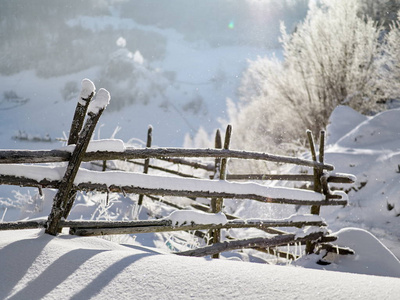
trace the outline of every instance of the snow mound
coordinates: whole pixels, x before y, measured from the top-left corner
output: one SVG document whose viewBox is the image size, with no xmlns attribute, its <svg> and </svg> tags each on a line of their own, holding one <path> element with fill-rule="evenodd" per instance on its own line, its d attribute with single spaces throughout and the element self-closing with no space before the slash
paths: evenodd
<svg viewBox="0 0 400 300">
<path fill-rule="evenodd" d="M 367 117 L 347 106 L 338 106 L 332 113 L 329 119 L 327 129 L 327 146 L 335 143 L 352 129 L 368 119 Z"/>
<path fill-rule="evenodd" d="M 337 239 L 334 244 L 344 248 L 349 248 L 355 251 L 355 255 L 339 255 L 335 253 L 329 253 L 326 257 L 324 252 L 318 256 L 314 255 L 309 257 L 305 256 L 294 264 L 308 268 L 321 269 L 343 272 L 382 276 L 400 277 L 400 262 L 388 248 L 384 245 L 373 235 L 369 232 L 365 230 L 357 228 L 344 228 L 333 234 Z M 320 265 L 315 262 L 321 259 L 332 263 L 328 265 Z"/>
<path fill-rule="evenodd" d="M 366 230 L 355 228 L 344 228 L 335 234 L 338 238 L 335 243 L 339 246 L 352 248 L 355 252 L 355 256 L 343 256 L 337 257 L 335 263 L 339 265 L 340 264 L 341 271 L 357 273 L 387 276 L 400 277 L 400 262 L 387 247 L 380 242 L 376 237 Z"/>
<path fill-rule="evenodd" d="M 211 260 L 162 254 L 158 251 L 136 245 L 119 245 L 99 238 L 89 237 L 75 237 L 62 234 L 57 237 L 48 236 L 39 230 L 25 230 L 21 231 L 0 231 L 0 268 L 8 272 L 0 272 L 0 299 L 7 299 L 143 299 L 258 299 L 262 298 L 281 299 L 306 299 L 315 298 L 318 294 L 318 299 L 397 299 L 400 292 L 400 278 L 370 276 L 272 265 L 249 263 L 226 260 Z"/>
<path fill-rule="evenodd" d="M 398 122 L 400 114 L 400 109 L 393 109 L 378 114 L 371 118 L 364 121 L 337 141 L 337 144 L 342 147 L 352 148 L 380 149 L 389 147 L 391 148 L 395 147 L 399 149 L 400 147 L 400 122 Z"/>
</svg>

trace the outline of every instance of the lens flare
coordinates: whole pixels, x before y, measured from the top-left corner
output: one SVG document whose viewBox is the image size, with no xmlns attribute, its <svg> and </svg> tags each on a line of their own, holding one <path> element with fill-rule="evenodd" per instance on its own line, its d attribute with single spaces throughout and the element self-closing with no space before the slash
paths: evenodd
<svg viewBox="0 0 400 300">
<path fill-rule="evenodd" d="M 234 29 L 234 22 L 232 21 L 228 24 L 228 28 L 230 29 Z"/>
</svg>

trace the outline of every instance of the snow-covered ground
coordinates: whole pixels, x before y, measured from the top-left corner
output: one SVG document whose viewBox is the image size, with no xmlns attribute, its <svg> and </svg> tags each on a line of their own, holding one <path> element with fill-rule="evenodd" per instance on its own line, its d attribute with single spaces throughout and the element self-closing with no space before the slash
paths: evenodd
<svg viewBox="0 0 400 300">
<path fill-rule="evenodd" d="M 57 237 L 48 236 L 39 230 L 26 230 L 15 232 L 0 231 L 0 299 L 206 299 L 308 299 L 318 297 L 318 299 L 397 299 L 400 292 L 400 278 L 395 278 L 306 269 L 298 267 L 248 263 L 228 260 L 208 260 L 200 258 L 191 258 L 162 253 L 156 249 L 133 245 L 121 245 L 98 238 L 76 237 L 63 234 Z M 369 251 L 378 250 L 380 255 L 379 248 L 370 248 Z M 389 264 L 393 261 L 385 260 L 384 263 Z"/>
</svg>

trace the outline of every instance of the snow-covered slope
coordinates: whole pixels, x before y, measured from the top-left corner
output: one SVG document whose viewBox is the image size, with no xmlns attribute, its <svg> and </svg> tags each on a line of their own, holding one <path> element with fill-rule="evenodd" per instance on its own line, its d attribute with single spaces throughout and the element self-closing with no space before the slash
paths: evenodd
<svg viewBox="0 0 400 300">
<path fill-rule="evenodd" d="M 206 299 L 311 299 L 317 297 L 321 299 L 397 299 L 400 292 L 400 279 L 396 278 L 362 275 L 306 269 L 302 268 L 255 264 L 223 260 L 208 261 L 204 259 L 181 257 L 169 254 L 165 255 L 155 250 L 137 245 L 120 245 L 97 238 L 74 237 L 66 235 L 55 237 L 49 236 L 38 230 L 27 230 L 16 232 L 0 232 L 0 299 Z"/>
<path fill-rule="evenodd" d="M 327 221 L 333 230 L 351 226 L 365 229 L 374 234 L 390 248 L 400 258 L 400 199 L 399 195 L 400 179 L 400 122 L 400 109 L 395 109 L 383 112 L 368 118 L 360 115 L 348 107 L 338 107 L 332 114 L 328 128 L 328 146 L 326 150 L 326 162 L 335 165 L 335 172 L 343 172 L 353 174 L 357 177 L 357 182 L 349 192 L 349 206 L 342 208 L 335 208 L 331 207 L 322 209 L 322 215 Z"/>
</svg>

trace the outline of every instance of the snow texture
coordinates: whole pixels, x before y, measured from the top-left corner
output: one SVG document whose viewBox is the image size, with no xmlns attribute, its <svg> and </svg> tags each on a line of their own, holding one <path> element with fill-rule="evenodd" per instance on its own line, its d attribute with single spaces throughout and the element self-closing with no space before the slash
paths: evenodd
<svg viewBox="0 0 400 300">
<path fill-rule="evenodd" d="M 123 141 L 119 139 L 103 139 L 99 140 L 91 140 L 89 144 L 86 152 L 108 151 L 121 152 L 125 151 L 126 147 Z M 75 147 L 75 145 L 67 145 L 67 146 L 56 149 L 58 150 L 72 152 L 74 151 Z"/>
<path fill-rule="evenodd" d="M 336 143 L 339 139 L 345 135 L 352 129 L 356 127 L 361 123 L 369 118 L 365 116 L 347 106 L 338 106 L 332 113 L 329 120 L 327 128 L 327 146 Z"/>
<path fill-rule="evenodd" d="M 89 113 L 98 114 L 101 109 L 105 109 L 109 103 L 110 101 L 110 94 L 106 89 L 102 88 L 97 92 L 97 93 L 94 99 L 90 104 L 88 110 Z"/>
<path fill-rule="evenodd" d="M 381 149 L 387 148 L 387 145 L 393 143 L 394 140 L 399 140 L 400 134 L 400 123 L 398 122 L 399 112 L 398 108 L 392 110 L 384 111 L 371 118 L 364 121 L 337 141 L 338 145 L 345 148 Z"/>
<path fill-rule="evenodd" d="M 172 221 L 173 226 L 177 226 L 185 224 L 189 225 L 193 223 L 196 224 L 226 224 L 228 220 L 227 219 L 224 213 L 220 212 L 215 214 L 198 211 L 190 210 L 185 210 L 181 211 L 180 210 L 172 212 L 168 217 L 164 218 Z"/>
<path fill-rule="evenodd" d="M 96 89 L 94 83 L 90 80 L 86 78 L 82 80 L 82 85 L 81 92 L 79 98 L 79 102 L 81 105 L 85 105 L 86 103 L 87 102 L 82 99 L 87 99 L 93 92 L 94 94 Z"/>
</svg>

